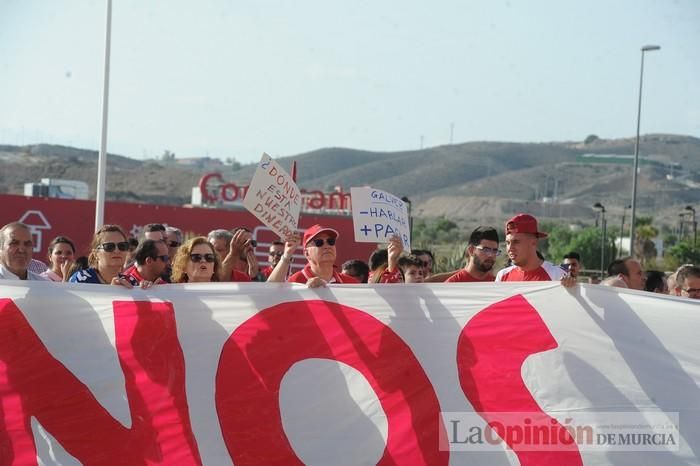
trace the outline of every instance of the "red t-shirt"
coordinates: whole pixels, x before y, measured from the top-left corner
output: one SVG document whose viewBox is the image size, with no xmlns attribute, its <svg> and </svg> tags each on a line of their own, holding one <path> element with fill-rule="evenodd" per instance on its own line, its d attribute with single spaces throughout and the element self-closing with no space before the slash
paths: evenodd
<svg viewBox="0 0 700 466">
<path fill-rule="evenodd" d="M 308 263 L 303 269 L 293 274 L 288 278 L 287 282 L 294 283 L 300 283 L 305 284 L 310 279 L 316 276 L 312 271 L 310 266 Z M 351 276 L 338 272 L 334 270 L 333 275 L 329 283 L 349 284 L 360 283 L 357 279 Z"/>
<path fill-rule="evenodd" d="M 451 283 L 458 282 L 490 282 L 495 281 L 495 276 L 489 273 L 483 279 L 478 279 L 474 277 L 465 269 L 461 269 L 450 277 L 445 281 L 446 283 L 451 282 Z"/>
<path fill-rule="evenodd" d="M 232 270 L 231 280 L 229 281 L 236 282 L 250 282 L 251 280 L 250 276 L 247 273 L 239 271 L 234 269 L 235 270 Z"/>
<path fill-rule="evenodd" d="M 273 267 L 269 265 L 270 266 L 265 266 L 265 267 L 261 269 L 261 273 L 267 278 L 269 278 L 269 277 L 272 272 L 274 268 Z"/>
<path fill-rule="evenodd" d="M 566 275 L 565 271 L 559 267 L 545 261 L 541 266 L 534 270 L 526 271 L 515 265 L 506 268 L 499 271 L 496 277 L 496 281 L 558 281 Z"/>
<path fill-rule="evenodd" d="M 126 278 L 132 285 L 136 286 L 146 279 L 139 273 L 136 263 L 129 267 L 120 274 Z M 159 277 L 152 283 L 157 284 L 161 284 L 166 283 Z"/>
<path fill-rule="evenodd" d="M 377 283 L 389 284 L 400 283 L 404 283 L 403 275 L 401 274 L 401 270 L 397 268 L 393 273 L 387 267 L 382 273 L 378 282 Z M 373 280 L 374 272 L 370 272 L 368 281 L 372 284 Z"/>
</svg>

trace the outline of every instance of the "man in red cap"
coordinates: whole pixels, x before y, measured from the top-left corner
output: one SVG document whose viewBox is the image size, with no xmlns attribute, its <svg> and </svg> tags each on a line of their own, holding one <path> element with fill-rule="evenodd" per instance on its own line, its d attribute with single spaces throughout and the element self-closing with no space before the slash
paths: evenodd
<svg viewBox="0 0 700 466">
<path fill-rule="evenodd" d="M 308 262 L 304 268 L 289 277 L 288 282 L 305 283 L 310 287 L 316 287 L 331 283 L 351 284 L 360 282 L 354 277 L 335 271 L 336 251 L 336 241 L 339 235 L 336 230 L 317 224 L 308 228 L 304 233 L 302 242 L 304 254 Z"/>
<path fill-rule="evenodd" d="M 561 280 L 565 286 L 572 286 L 575 282 L 575 278 L 568 276 L 562 268 L 539 258 L 537 254 L 537 245 L 538 239 L 547 237 L 547 233 L 538 231 L 537 220 L 533 216 L 521 213 L 510 219 L 506 224 L 505 230 L 506 234 L 506 252 L 514 265 L 500 270 L 496 276 L 495 281 L 548 281 Z"/>
</svg>

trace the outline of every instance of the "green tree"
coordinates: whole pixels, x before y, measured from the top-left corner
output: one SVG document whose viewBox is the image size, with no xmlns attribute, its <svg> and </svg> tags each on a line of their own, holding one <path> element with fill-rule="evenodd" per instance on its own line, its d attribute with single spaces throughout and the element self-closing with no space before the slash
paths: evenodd
<svg viewBox="0 0 700 466">
<path fill-rule="evenodd" d="M 162 161 L 167 163 L 174 162 L 175 160 L 175 153 L 172 152 L 166 149 L 161 157 Z"/>
<path fill-rule="evenodd" d="M 446 243 L 453 244 L 460 241 L 461 234 L 456 223 L 442 216 L 434 219 L 415 219 L 413 227 L 413 236 L 412 243 L 418 248 L 426 248 L 433 249 L 436 245 Z"/>
<path fill-rule="evenodd" d="M 636 256 L 641 258 L 641 261 L 644 266 L 656 257 L 657 251 L 654 242 L 651 240 L 655 238 L 659 235 L 658 229 L 653 226 L 653 218 L 649 216 L 647 217 L 639 217 L 635 224 L 637 225 L 635 230 L 636 236 L 634 248 Z"/>
<path fill-rule="evenodd" d="M 596 269 L 600 268 L 602 235 L 600 228 L 590 227 L 575 231 L 562 227 L 555 227 L 550 233 L 548 240 L 548 252 L 545 256 L 549 260 L 555 263 L 562 260 L 562 257 L 569 252 L 575 251 L 579 253 L 585 268 L 592 269 Z M 614 241 L 611 237 L 607 237 L 606 242 L 605 267 L 612 259 L 617 254 L 614 245 Z"/>
<path fill-rule="evenodd" d="M 560 261 L 565 254 L 571 251 L 570 243 L 575 233 L 568 228 L 560 225 L 549 229 L 549 237 L 540 243 L 540 251 L 546 258 L 552 262 Z M 543 224 L 543 229 L 545 228 Z"/>
<path fill-rule="evenodd" d="M 683 264 L 691 263 L 696 264 L 700 263 L 700 251 L 689 242 L 683 241 L 677 243 L 668 250 L 667 255 L 667 265 L 671 268 L 676 268 Z"/>
<path fill-rule="evenodd" d="M 598 136 L 594 134 L 590 134 L 585 138 L 584 143 L 586 145 L 590 144 L 598 140 L 599 140 L 599 138 Z"/>
</svg>

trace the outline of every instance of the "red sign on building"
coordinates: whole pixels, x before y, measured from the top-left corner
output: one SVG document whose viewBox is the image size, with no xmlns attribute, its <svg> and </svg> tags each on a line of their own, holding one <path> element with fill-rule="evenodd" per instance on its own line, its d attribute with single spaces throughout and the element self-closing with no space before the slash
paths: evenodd
<svg viewBox="0 0 700 466">
<path fill-rule="evenodd" d="M 106 202 L 104 217 L 105 224 L 118 224 L 130 235 L 138 237 L 144 225 L 151 223 L 160 223 L 181 229 L 186 236 L 206 235 L 211 230 L 220 228 L 227 229 L 244 226 L 251 229 L 258 244 L 256 254 L 261 264 L 266 264 L 269 243 L 279 238 L 246 210 L 234 210 L 127 203 L 123 202 Z M 47 261 L 47 246 L 53 238 L 60 235 L 69 237 L 75 242 L 78 255 L 86 255 L 94 232 L 95 201 L 73 200 L 12 195 L 0 195 L 0 226 L 15 221 L 24 221 L 30 228 L 35 242 L 34 255 L 36 259 Z M 316 223 L 336 229 L 341 236 L 337 250 L 337 264 L 341 265 L 344 261 L 352 259 L 366 260 L 375 248 L 374 244 L 356 243 L 354 239 L 352 217 L 345 215 L 330 215 L 302 213 L 299 224 L 300 231 Z M 306 263 L 299 249 L 294 264 L 297 268 Z"/>
</svg>

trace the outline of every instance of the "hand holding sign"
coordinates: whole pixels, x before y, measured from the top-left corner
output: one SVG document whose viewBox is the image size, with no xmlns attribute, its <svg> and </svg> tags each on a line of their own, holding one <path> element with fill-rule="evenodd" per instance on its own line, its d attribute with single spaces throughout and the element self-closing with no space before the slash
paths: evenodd
<svg viewBox="0 0 700 466">
<path fill-rule="evenodd" d="M 291 176 L 268 155 L 264 153 L 258 166 L 242 204 L 262 222 L 282 238 L 295 231 L 298 224 L 301 202 L 301 192 Z"/>
<path fill-rule="evenodd" d="M 380 243 L 387 242 L 392 236 L 398 236 L 401 240 L 404 249 L 410 249 L 410 228 L 407 205 L 400 199 L 389 193 L 368 187 L 358 188 L 352 187 L 351 191 L 353 220 L 355 235 L 355 241 Z"/>
<path fill-rule="evenodd" d="M 283 257 L 287 257 L 291 261 L 292 257 L 294 253 L 301 243 L 301 237 L 299 233 L 295 232 L 290 234 L 285 238 L 285 242 L 284 253 Z"/>
<path fill-rule="evenodd" d="M 398 266 L 399 259 L 403 250 L 403 246 L 401 238 L 397 234 L 390 239 L 387 249 L 388 255 L 388 270 L 392 272 L 396 270 Z"/>
</svg>

